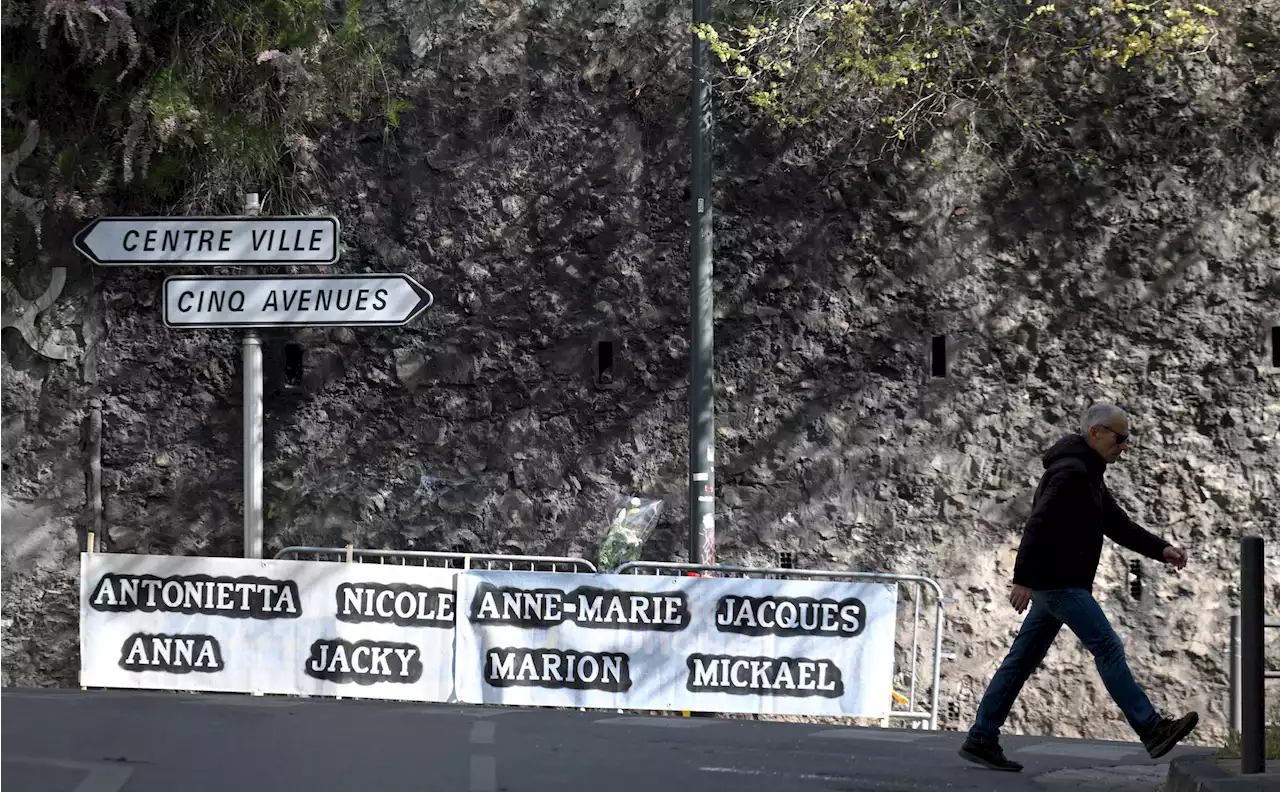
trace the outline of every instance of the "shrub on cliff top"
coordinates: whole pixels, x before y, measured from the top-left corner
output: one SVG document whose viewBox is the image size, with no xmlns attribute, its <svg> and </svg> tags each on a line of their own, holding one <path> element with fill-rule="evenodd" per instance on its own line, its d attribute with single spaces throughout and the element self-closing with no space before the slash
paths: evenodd
<svg viewBox="0 0 1280 792">
<path fill-rule="evenodd" d="M 941 127 L 957 127 L 981 142 L 1088 157 L 1071 139 L 1078 124 L 1121 109 L 1122 96 L 1138 92 L 1145 80 L 1173 91 L 1191 84 L 1190 71 L 1224 43 L 1223 14 L 1213 4 L 1183 0 L 1093 0 L 1083 3 L 1054 3 L 1041 0 L 891 0 L 885 3 L 856 0 L 750 0 L 717 12 L 724 20 L 691 29 L 710 46 L 724 114 L 765 118 L 784 130 L 811 126 L 835 136 L 872 141 L 882 152 L 911 150 L 919 137 Z M 1253 77 L 1274 84 L 1274 72 Z"/>
<path fill-rule="evenodd" d="M 3 36 L 3 147 L 6 157 L 7 226 L 19 210 L 38 228 L 45 209 L 69 209 L 76 217 L 98 213 L 107 195 L 115 204 L 138 204 L 155 213 L 236 212 L 242 190 L 259 191 L 275 213 L 304 207 L 318 171 L 316 144 L 330 118 L 381 119 L 393 127 L 405 106 L 395 95 L 387 60 L 388 44 L 364 25 L 358 2 L 334 12 L 321 0 L 18 0 L 6 3 Z"/>
</svg>

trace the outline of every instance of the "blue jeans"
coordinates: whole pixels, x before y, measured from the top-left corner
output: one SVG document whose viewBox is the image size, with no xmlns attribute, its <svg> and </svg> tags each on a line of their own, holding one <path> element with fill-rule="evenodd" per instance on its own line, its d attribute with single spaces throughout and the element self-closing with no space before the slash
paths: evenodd
<svg viewBox="0 0 1280 792">
<path fill-rule="evenodd" d="M 1029 611 L 1007 656 L 987 687 L 969 735 L 974 741 L 997 741 L 999 732 L 1025 682 L 1041 663 L 1064 623 L 1072 630 L 1094 657 L 1096 666 L 1107 690 L 1137 734 L 1144 735 L 1159 720 L 1159 716 L 1143 690 L 1135 681 L 1126 660 L 1122 643 L 1091 593 L 1081 588 L 1033 591 Z"/>
</svg>

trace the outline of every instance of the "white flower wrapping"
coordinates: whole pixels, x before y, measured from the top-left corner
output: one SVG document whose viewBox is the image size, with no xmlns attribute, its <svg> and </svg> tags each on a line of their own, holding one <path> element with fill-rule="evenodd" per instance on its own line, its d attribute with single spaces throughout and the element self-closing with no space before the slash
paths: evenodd
<svg viewBox="0 0 1280 792">
<path fill-rule="evenodd" d="M 623 563 L 639 560 L 642 549 L 663 511 L 664 504 L 661 500 L 632 497 L 627 499 L 617 508 L 609 528 L 602 539 L 599 548 L 597 566 L 601 572 L 611 572 Z"/>
</svg>

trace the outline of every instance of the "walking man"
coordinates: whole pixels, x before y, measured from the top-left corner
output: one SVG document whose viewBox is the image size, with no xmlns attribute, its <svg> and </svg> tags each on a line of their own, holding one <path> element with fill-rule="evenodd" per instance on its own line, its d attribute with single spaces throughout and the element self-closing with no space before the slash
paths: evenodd
<svg viewBox="0 0 1280 792">
<path fill-rule="evenodd" d="M 1009 601 L 1019 614 L 1031 606 L 1012 647 L 988 686 L 959 755 L 969 760 L 997 770 L 1020 771 L 1023 765 L 1006 757 L 998 743 L 999 732 L 1026 680 L 1039 665 L 1065 623 L 1091 653 L 1106 688 L 1152 758 L 1162 756 L 1193 730 L 1199 720 L 1196 711 L 1176 720 L 1159 715 L 1130 672 L 1121 641 L 1091 593 L 1104 535 L 1130 550 L 1182 569 L 1188 560 L 1185 551 L 1135 525 L 1114 500 L 1102 480 L 1108 464 L 1116 462 L 1129 446 L 1130 423 L 1126 412 L 1112 404 L 1094 404 L 1084 412 L 1079 431 L 1057 441 L 1041 458 L 1045 467 L 1017 555 Z"/>
</svg>

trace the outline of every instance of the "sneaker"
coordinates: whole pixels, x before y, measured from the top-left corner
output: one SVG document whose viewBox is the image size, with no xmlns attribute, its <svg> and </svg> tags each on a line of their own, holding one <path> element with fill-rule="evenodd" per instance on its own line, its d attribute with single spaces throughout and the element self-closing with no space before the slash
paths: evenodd
<svg viewBox="0 0 1280 792">
<path fill-rule="evenodd" d="M 1198 723 L 1198 713 L 1194 711 L 1177 720 L 1162 716 L 1156 725 L 1146 734 L 1142 736 L 1142 742 L 1150 757 L 1154 759 L 1163 756 L 1192 731 Z"/>
<path fill-rule="evenodd" d="M 1024 768 L 1021 764 L 1006 757 L 998 742 L 980 742 L 968 737 L 959 750 L 959 755 L 970 761 L 995 770 L 1017 772 Z"/>
</svg>

